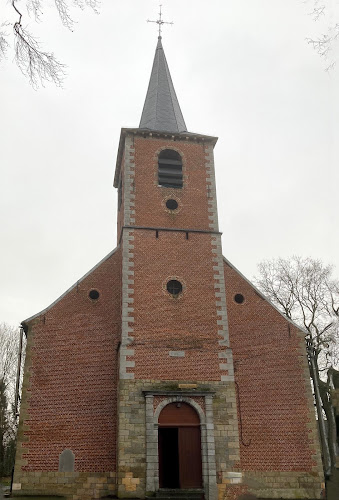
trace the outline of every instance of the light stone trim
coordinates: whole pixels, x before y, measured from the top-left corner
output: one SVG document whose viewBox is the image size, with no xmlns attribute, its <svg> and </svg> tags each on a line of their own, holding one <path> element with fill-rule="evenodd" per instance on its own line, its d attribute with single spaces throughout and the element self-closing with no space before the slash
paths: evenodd
<svg viewBox="0 0 339 500">
<path fill-rule="evenodd" d="M 205 155 L 206 177 L 206 192 L 208 205 L 208 209 L 209 228 L 214 231 L 219 231 L 218 226 L 217 198 L 216 191 L 214 160 L 213 145 L 209 144 L 210 145 L 205 145 Z"/>
<path fill-rule="evenodd" d="M 122 239 L 122 320 L 121 335 L 120 358 L 120 379 L 134 379 L 134 372 L 130 371 L 127 371 L 127 368 L 135 368 L 135 361 L 126 358 L 134 356 L 135 351 L 128 346 L 134 341 L 133 333 L 134 331 L 133 327 L 134 319 L 134 309 L 133 305 L 134 299 L 130 296 L 134 294 L 134 287 L 133 289 L 134 280 L 129 278 L 134 275 L 133 266 L 134 268 L 133 256 L 134 254 L 130 251 L 134 249 L 133 241 L 134 239 L 134 230 L 128 230 L 124 229 Z"/>
<path fill-rule="evenodd" d="M 133 326 L 134 320 L 134 300 L 133 296 L 134 292 L 134 264 L 133 260 L 134 256 L 134 231 L 123 229 L 122 244 L 122 322 L 121 335 L 120 358 L 120 379 L 134 379 L 134 375 L 133 371 L 127 369 L 135 368 L 135 361 L 126 358 L 134 355 L 134 349 L 128 348 L 134 339 L 133 334 L 134 330 Z M 127 136 L 125 140 L 124 163 L 123 175 L 124 177 L 124 226 L 132 226 L 135 224 L 135 190 L 134 181 L 135 177 L 134 140 L 133 136 Z"/>
<path fill-rule="evenodd" d="M 222 476 L 223 478 L 223 480 L 225 480 L 230 484 L 242 484 L 243 480 L 243 473 L 241 472 L 229 471 L 231 472 L 223 472 Z"/>
<path fill-rule="evenodd" d="M 134 138 L 131 136 L 127 136 L 125 140 L 124 167 L 124 211 L 124 226 L 130 226 L 135 224 L 135 162 L 134 155 L 135 151 L 134 144 Z"/>
<path fill-rule="evenodd" d="M 229 338 L 225 288 L 224 269 L 221 242 L 221 235 L 216 235 L 211 238 L 212 250 L 212 258 L 215 284 L 214 285 L 215 290 L 216 308 L 218 317 L 217 321 L 218 329 L 218 335 L 223 338 L 219 340 L 220 349 L 219 357 L 224 359 L 219 365 L 221 373 L 220 378 L 222 382 L 234 381 L 234 370 L 232 352 L 229 346 Z M 206 189 L 208 205 L 209 221 L 209 228 L 214 231 L 219 231 L 218 220 L 215 175 L 214 160 L 213 145 L 205 145 L 205 152 L 206 178 Z M 227 349 L 227 355 L 225 352 L 225 346 Z"/>
<path fill-rule="evenodd" d="M 217 500 L 218 494 L 217 489 L 214 432 L 212 394 L 205 394 L 205 414 L 200 405 L 189 396 L 175 395 L 168 397 L 161 402 L 154 411 L 154 394 L 145 394 L 146 404 L 146 493 L 156 492 L 159 488 L 159 467 L 158 444 L 158 422 L 160 414 L 163 408 L 169 404 L 175 402 L 184 402 L 192 406 L 198 414 L 200 419 L 201 439 L 202 471 L 203 485 L 206 500 Z"/>
<path fill-rule="evenodd" d="M 169 351 L 169 356 L 172 357 L 185 357 L 185 351 Z"/>
<path fill-rule="evenodd" d="M 214 283 L 215 293 L 215 301 L 218 318 L 217 322 L 218 328 L 218 335 L 223 338 L 219 339 L 220 350 L 218 354 L 220 359 L 219 368 L 221 372 L 220 379 L 223 382 L 227 382 L 234 381 L 234 369 L 232 351 L 230 347 L 228 325 L 226 300 L 224 270 L 221 241 L 221 235 L 213 235 L 211 238 L 213 267 L 215 284 Z"/>
</svg>

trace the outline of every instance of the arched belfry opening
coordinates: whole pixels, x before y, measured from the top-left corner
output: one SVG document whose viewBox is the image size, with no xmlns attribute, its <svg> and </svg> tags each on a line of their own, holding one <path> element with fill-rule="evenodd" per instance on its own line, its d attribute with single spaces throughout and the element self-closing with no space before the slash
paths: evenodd
<svg viewBox="0 0 339 500">
<path fill-rule="evenodd" d="M 166 149 L 161 151 L 158 157 L 158 184 L 159 186 L 175 188 L 183 188 L 183 183 L 182 160 L 181 156 L 176 150 Z"/>
<path fill-rule="evenodd" d="M 183 402 L 173 402 L 164 407 L 159 415 L 158 426 L 159 477 L 159 484 L 160 488 L 176 488 L 185 489 L 202 487 L 202 468 L 200 419 L 198 414 L 192 406 Z"/>
</svg>

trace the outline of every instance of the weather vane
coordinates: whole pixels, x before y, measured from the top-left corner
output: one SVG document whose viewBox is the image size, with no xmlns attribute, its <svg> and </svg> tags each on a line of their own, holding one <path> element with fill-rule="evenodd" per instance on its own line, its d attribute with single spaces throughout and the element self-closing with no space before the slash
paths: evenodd
<svg viewBox="0 0 339 500">
<path fill-rule="evenodd" d="M 166 22 L 162 20 L 162 10 L 161 12 L 162 5 L 159 5 L 160 8 L 159 17 L 158 19 L 154 21 L 152 20 L 147 20 L 147 22 L 150 22 L 158 24 L 159 37 L 161 37 L 161 32 L 163 23 L 164 24 L 168 24 L 172 25 L 175 23 L 171 22 Z"/>
</svg>

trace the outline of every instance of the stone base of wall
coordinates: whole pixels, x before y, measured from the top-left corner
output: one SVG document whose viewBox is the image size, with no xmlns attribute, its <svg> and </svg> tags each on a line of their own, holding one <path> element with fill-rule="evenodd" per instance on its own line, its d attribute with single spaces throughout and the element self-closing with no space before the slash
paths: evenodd
<svg viewBox="0 0 339 500">
<path fill-rule="evenodd" d="M 59 495 L 71 500 L 87 500 L 98 499 L 110 495 L 116 495 L 116 476 L 115 472 L 99 473 L 75 472 L 25 472 L 23 471 L 14 478 L 12 497 L 18 497 L 28 495 Z"/>
<path fill-rule="evenodd" d="M 266 499 L 310 499 L 314 500 L 323 498 L 322 493 L 325 487 L 323 480 L 322 472 L 313 472 L 273 471 L 264 471 L 260 472 L 248 471 L 243 473 L 243 484 L 247 486 L 249 492 L 254 494 L 259 498 Z"/>
<path fill-rule="evenodd" d="M 248 487 L 246 486 L 237 484 L 237 485 L 232 484 L 228 483 L 220 483 L 222 484 L 218 484 L 218 500 L 237 500 L 239 496 L 248 492 Z"/>
<path fill-rule="evenodd" d="M 320 476 L 314 473 L 265 471 L 261 472 L 244 472 L 242 478 L 225 478 L 218 486 L 218 500 L 234 500 L 242 493 L 249 492 L 261 499 L 308 499 L 317 500 L 322 498 L 322 491 L 325 486 Z M 101 473 L 67 472 L 21 472 L 13 486 L 13 498 L 28 495 L 59 495 L 71 500 L 91 500 L 117 494 L 116 481 L 116 476 L 115 472 Z M 132 497 L 143 497 L 145 493 L 141 494 L 140 487 L 132 473 L 121 473 L 121 482 L 125 490 L 118 495 L 125 498 Z"/>
</svg>

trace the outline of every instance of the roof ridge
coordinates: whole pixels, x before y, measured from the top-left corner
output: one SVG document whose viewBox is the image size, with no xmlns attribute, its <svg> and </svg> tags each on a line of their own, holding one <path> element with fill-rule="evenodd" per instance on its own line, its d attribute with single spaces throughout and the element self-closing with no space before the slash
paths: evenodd
<svg viewBox="0 0 339 500">
<path fill-rule="evenodd" d="M 175 90 L 162 44 L 162 39 L 159 35 L 155 54 L 149 83 L 141 117 L 139 128 L 153 130 L 171 132 L 187 132 L 186 126 L 178 100 Z"/>
<path fill-rule="evenodd" d="M 169 70 L 168 65 L 165 65 L 165 69 L 169 80 L 168 82 L 170 87 L 170 83 L 172 83 L 173 89 L 176 98 L 176 95 L 174 87 Z M 171 102 L 174 116 L 178 130 L 179 130 L 178 121 L 175 111 L 174 106 L 173 99 L 171 95 Z M 181 112 L 180 106 L 178 101 L 179 108 Z M 167 62 L 165 55 L 164 55 L 166 62 Z"/>
</svg>

